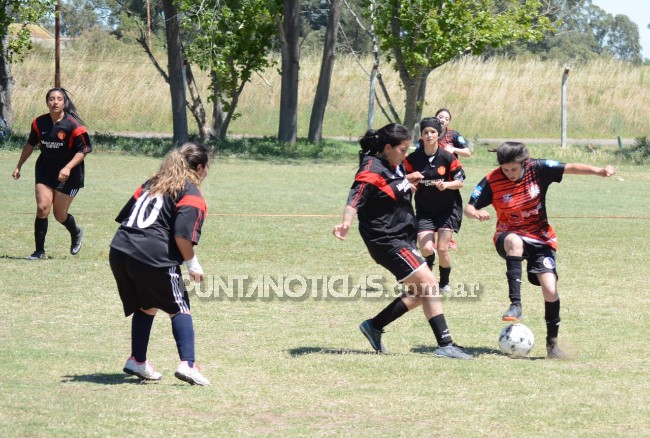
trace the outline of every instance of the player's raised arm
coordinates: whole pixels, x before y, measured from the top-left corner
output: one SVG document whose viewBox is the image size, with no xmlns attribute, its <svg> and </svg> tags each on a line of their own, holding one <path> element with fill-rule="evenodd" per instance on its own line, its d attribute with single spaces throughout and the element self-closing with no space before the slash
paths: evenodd
<svg viewBox="0 0 650 438">
<path fill-rule="evenodd" d="M 586 175 L 595 175 L 604 177 L 608 177 L 612 176 L 616 174 L 616 170 L 613 166 L 609 165 L 602 167 L 598 167 L 585 164 L 577 163 L 568 163 L 565 165 L 564 172 L 565 174 Z"/>
</svg>

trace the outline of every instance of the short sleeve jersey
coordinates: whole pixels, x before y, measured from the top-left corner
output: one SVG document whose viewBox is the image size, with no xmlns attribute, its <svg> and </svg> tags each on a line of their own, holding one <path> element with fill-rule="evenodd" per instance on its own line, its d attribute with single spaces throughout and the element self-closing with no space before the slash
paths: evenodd
<svg viewBox="0 0 650 438">
<path fill-rule="evenodd" d="M 417 227 L 411 201 L 412 197 L 411 184 L 406 180 L 403 166 L 392 167 L 384 160 L 377 157 L 365 156 L 359 169 L 349 193 L 347 204 L 357 210 L 360 233 L 370 252 L 390 252 L 398 247 L 403 248 L 405 242 L 410 245 L 415 245 Z"/>
<path fill-rule="evenodd" d="M 561 182 L 566 164 L 551 160 L 538 159 L 531 159 L 526 161 L 523 167 L 523 176 L 519 181 L 513 182 L 508 179 L 502 171 L 500 167 L 494 170 L 481 180 L 474 190 L 468 202 L 478 210 L 492 204 L 496 212 L 497 217 L 496 232 L 494 236 L 494 242 L 503 232 L 514 232 L 526 240 L 546 244 L 557 250 L 558 245 L 556 233 L 548 222 L 545 197 L 550 184 L 554 182 Z"/>
<path fill-rule="evenodd" d="M 206 203 L 199 188 L 189 181 L 175 199 L 170 194 L 151 196 L 148 189 L 149 182 L 147 181 L 137 189 L 133 195 L 116 218 L 120 225 L 111 243 L 111 247 L 153 267 L 167 267 L 181 264 L 183 259 L 175 242 L 176 236 L 189 240 L 195 245 L 199 242 L 202 227 L 207 211 Z"/>
<path fill-rule="evenodd" d="M 444 150 L 447 146 L 452 146 L 459 149 L 464 149 L 468 147 L 467 140 L 455 130 L 447 130 L 443 136 L 439 138 L 438 143 Z"/>
<path fill-rule="evenodd" d="M 462 208 L 462 198 L 459 190 L 445 190 L 441 191 L 432 184 L 438 181 L 465 181 L 465 173 L 459 160 L 452 154 L 439 147 L 433 155 L 429 156 L 424 152 L 424 148 L 420 147 L 406 157 L 404 163 L 407 173 L 418 171 L 423 174 L 424 178 L 420 183 L 414 196 L 417 216 L 423 215 L 435 217 L 442 214 L 447 214 L 455 208 Z"/>
<path fill-rule="evenodd" d="M 54 123 L 48 113 L 35 118 L 32 122 L 31 128 L 27 143 L 40 149 L 40 155 L 35 165 L 41 170 L 56 177 L 61 169 L 72 160 L 76 153 L 89 154 L 92 150 L 90 138 L 86 129 L 79 121 L 67 114 L 59 121 Z M 84 173 L 84 161 L 71 170 L 70 180 L 79 182 L 83 187 Z"/>
</svg>

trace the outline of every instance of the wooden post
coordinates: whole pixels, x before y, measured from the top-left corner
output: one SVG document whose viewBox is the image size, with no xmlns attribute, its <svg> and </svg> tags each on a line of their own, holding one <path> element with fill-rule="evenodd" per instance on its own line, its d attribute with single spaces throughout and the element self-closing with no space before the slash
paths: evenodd
<svg viewBox="0 0 650 438">
<path fill-rule="evenodd" d="M 561 103 L 561 147 L 566 149 L 567 141 L 567 85 L 569 73 L 569 68 L 565 66 L 564 72 L 562 78 Z"/>
<path fill-rule="evenodd" d="M 367 125 L 368 130 L 372 129 L 374 116 L 374 106 L 376 90 L 376 78 L 378 65 L 374 63 L 371 73 L 370 83 L 369 100 L 368 118 Z"/>
<path fill-rule="evenodd" d="M 57 0 L 55 6 L 55 68 L 54 87 L 61 87 L 60 62 L 60 0 Z"/>
</svg>

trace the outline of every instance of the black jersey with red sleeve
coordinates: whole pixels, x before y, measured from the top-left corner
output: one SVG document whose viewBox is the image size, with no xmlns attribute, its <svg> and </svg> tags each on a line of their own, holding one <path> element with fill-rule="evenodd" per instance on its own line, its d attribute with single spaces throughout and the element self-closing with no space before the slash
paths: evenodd
<svg viewBox="0 0 650 438">
<path fill-rule="evenodd" d="M 64 113 L 63 118 L 55 124 L 50 115 L 46 114 L 39 116 L 32 121 L 31 128 L 27 143 L 40 149 L 40 155 L 35 165 L 42 171 L 57 176 L 60 170 L 68 164 L 77 153 L 89 154 L 92 150 L 90 138 L 85 127 L 73 117 Z M 79 181 L 83 187 L 84 173 L 84 163 L 83 161 L 71 170 L 70 180 Z"/>
<path fill-rule="evenodd" d="M 412 194 L 410 183 L 406 180 L 403 166 L 392 167 L 383 159 L 372 156 L 365 156 L 359 169 L 349 193 L 347 204 L 357 210 L 360 233 L 371 254 L 379 252 L 389 252 L 398 248 L 403 248 L 405 243 L 414 246 L 417 227 L 411 202 Z"/>
<path fill-rule="evenodd" d="M 443 136 L 440 137 L 438 141 L 439 146 L 440 146 L 444 149 L 449 146 L 452 146 L 459 149 L 464 149 L 468 147 L 468 142 L 461 134 L 454 130 L 450 130 L 448 129 Z"/>
<path fill-rule="evenodd" d="M 424 152 L 424 148 L 420 147 L 406 157 L 404 163 L 407 173 L 419 172 L 425 177 L 420 183 L 414 197 L 417 214 L 435 217 L 441 214 L 447 214 L 455 208 L 462 208 L 462 198 L 459 190 L 440 190 L 433 185 L 436 181 L 465 181 L 465 173 L 459 160 L 452 154 L 439 147 L 433 155 L 429 156 Z"/>
<path fill-rule="evenodd" d="M 496 212 L 497 218 L 495 241 L 503 232 L 514 232 L 526 240 L 546 244 L 557 250 L 558 245 L 556 233 L 548 222 L 545 197 L 550 184 L 554 182 L 561 182 L 564 173 L 565 163 L 543 159 L 528 159 L 523 166 L 523 177 L 518 181 L 510 181 L 502 171 L 500 167 L 494 170 L 481 180 L 474 190 L 468 202 L 478 210 L 492 204 Z"/>
<path fill-rule="evenodd" d="M 148 181 L 139 187 L 117 216 L 115 220 L 121 224 L 112 240 L 111 247 L 124 253 L 148 265 L 155 267 L 167 267 L 181 264 L 183 259 L 175 242 L 175 237 L 180 237 L 190 241 L 195 245 L 199 242 L 202 227 L 207 211 L 206 203 L 199 188 L 189 181 L 175 199 L 170 194 L 151 196 L 148 189 L 149 185 Z"/>
</svg>

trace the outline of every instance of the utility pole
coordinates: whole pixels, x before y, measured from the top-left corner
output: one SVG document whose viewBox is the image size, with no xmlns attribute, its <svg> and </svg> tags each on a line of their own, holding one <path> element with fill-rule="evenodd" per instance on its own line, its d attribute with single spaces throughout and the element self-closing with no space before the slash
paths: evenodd
<svg viewBox="0 0 650 438">
<path fill-rule="evenodd" d="M 567 142 L 567 85 L 569 73 L 569 68 L 565 67 L 562 79 L 561 104 L 561 148 L 566 148 Z"/>
<path fill-rule="evenodd" d="M 54 87 L 61 87 L 60 62 L 60 0 L 57 0 L 55 7 L 55 68 Z"/>
</svg>

